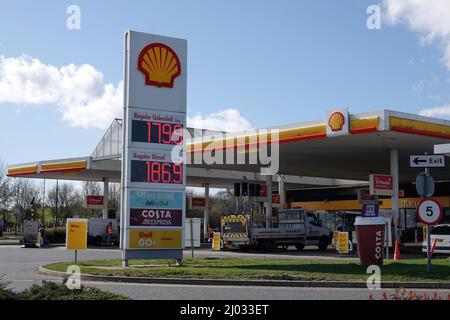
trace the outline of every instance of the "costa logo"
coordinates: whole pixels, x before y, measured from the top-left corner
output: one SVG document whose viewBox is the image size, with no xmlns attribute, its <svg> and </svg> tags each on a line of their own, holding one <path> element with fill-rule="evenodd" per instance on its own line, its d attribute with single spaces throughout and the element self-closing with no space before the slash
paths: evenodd
<svg viewBox="0 0 450 320">
<path fill-rule="evenodd" d="M 178 209 L 147 209 L 144 208 L 140 209 L 130 209 L 130 225 L 135 226 L 182 226 L 182 210 Z"/>
<path fill-rule="evenodd" d="M 333 132 L 340 131 L 341 131 L 345 123 L 345 119 L 344 115 L 340 112 L 334 112 L 329 116 L 328 123 L 329 126 Z"/>
<path fill-rule="evenodd" d="M 378 260 L 382 258 L 382 257 L 383 233 L 382 231 L 378 231 L 376 232 L 375 245 L 375 259 Z"/>
<path fill-rule="evenodd" d="M 145 84 L 151 86 L 173 88 L 174 81 L 181 73 L 181 65 L 178 57 L 174 50 L 162 43 L 152 43 L 143 48 L 138 57 L 138 69 L 145 77 Z"/>
<path fill-rule="evenodd" d="M 155 209 L 157 210 L 153 210 L 149 209 L 151 210 L 143 210 L 141 214 L 143 218 L 155 218 L 157 219 L 161 217 L 161 218 L 165 218 L 169 219 L 171 218 L 171 214 L 170 210 L 161 210 Z"/>
</svg>

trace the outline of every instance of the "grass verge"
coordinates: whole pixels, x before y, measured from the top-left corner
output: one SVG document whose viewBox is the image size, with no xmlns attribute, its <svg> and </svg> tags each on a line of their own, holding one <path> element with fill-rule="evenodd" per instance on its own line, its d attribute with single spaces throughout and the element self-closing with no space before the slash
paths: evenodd
<svg viewBox="0 0 450 320">
<path fill-rule="evenodd" d="M 140 277 L 163 278 L 208 279 L 294 280 L 323 281 L 366 281 L 368 276 L 366 272 L 366 267 L 360 265 L 357 259 L 334 260 L 264 259 L 218 258 L 200 258 L 196 259 L 184 259 L 181 267 L 174 266 L 174 260 L 130 260 L 130 268 L 121 268 L 121 260 L 99 260 L 78 262 L 82 273 L 113 276 L 127 276 Z M 413 259 L 415 260 L 385 261 L 385 265 L 381 267 L 381 276 L 383 281 L 421 282 L 450 281 L 450 259 L 439 259 L 433 260 L 432 273 L 426 274 L 426 259 Z M 47 264 L 43 267 L 51 270 L 65 272 L 68 266 L 74 264 L 69 262 Z"/>
</svg>

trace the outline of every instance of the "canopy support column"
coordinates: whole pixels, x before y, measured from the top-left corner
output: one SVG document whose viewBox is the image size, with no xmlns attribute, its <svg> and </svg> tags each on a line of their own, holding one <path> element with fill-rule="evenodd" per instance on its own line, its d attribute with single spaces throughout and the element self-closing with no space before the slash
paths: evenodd
<svg viewBox="0 0 450 320">
<path fill-rule="evenodd" d="M 280 209 L 285 209 L 286 207 L 286 201 L 285 182 L 285 176 L 283 175 L 278 175 L 278 180 L 279 186 L 278 184 L 279 189 L 280 203 Z"/>
<path fill-rule="evenodd" d="M 267 175 L 266 178 L 267 194 L 267 198 L 266 217 L 268 218 L 272 217 L 272 175 Z"/>
<path fill-rule="evenodd" d="M 203 184 L 204 188 L 205 201 L 204 216 L 204 239 L 206 243 L 208 241 L 208 237 L 209 219 L 209 183 L 205 183 Z"/>
<path fill-rule="evenodd" d="M 108 212 L 109 194 L 109 178 L 105 177 L 103 179 L 104 186 L 103 197 L 104 195 L 103 213 L 103 219 L 108 219 Z"/>
<path fill-rule="evenodd" d="M 399 241 L 399 225 L 398 227 L 399 219 L 399 178 L 398 155 L 398 149 L 390 149 L 390 169 L 393 180 L 393 194 L 391 197 L 391 206 L 394 222 L 395 239 Z"/>
</svg>

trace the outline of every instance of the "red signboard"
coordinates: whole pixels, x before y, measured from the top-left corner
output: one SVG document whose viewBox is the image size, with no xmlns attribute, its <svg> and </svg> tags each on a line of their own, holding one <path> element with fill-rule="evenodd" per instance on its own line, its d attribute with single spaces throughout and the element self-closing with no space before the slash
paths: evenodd
<svg viewBox="0 0 450 320">
<path fill-rule="evenodd" d="M 393 195 L 393 178 L 391 175 L 371 174 L 370 177 L 370 194 L 373 195 L 384 195 L 388 196 Z"/>
<path fill-rule="evenodd" d="M 273 206 L 275 204 L 280 204 L 280 195 L 278 194 L 273 194 L 272 197 L 272 202 Z"/>
<path fill-rule="evenodd" d="M 191 208 L 204 208 L 206 204 L 206 202 L 205 198 L 197 197 L 192 197 L 191 200 Z"/>
<path fill-rule="evenodd" d="M 267 186 L 265 185 L 260 185 L 260 196 L 262 197 L 266 197 L 267 195 Z"/>
<path fill-rule="evenodd" d="M 95 209 L 99 209 L 103 208 L 104 202 L 104 198 L 103 196 L 99 196 L 87 195 L 85 201 L 85 207 L 88 208 Z"/>
<path fill-rule="evenodd" d="M 273 205 L 280 204 L 280 195 L 278 194 L 273 193 L 272 196 L 272 203 Z M 267 197 L 267 186 L 265 185 L 260 185 L 260 197 Z"/>
</svg>

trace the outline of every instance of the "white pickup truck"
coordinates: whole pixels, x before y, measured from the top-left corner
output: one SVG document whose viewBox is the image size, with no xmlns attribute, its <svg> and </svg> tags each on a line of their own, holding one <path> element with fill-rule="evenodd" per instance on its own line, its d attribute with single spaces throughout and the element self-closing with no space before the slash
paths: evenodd
<svg viewBox="0 0 450 320">
<path fill-rule="evenodd" d="M 298 250 L 302 250 L 307 245 L 318 246 L 319 250 L 326 250 L 332 239 L 332 231 L 323 226 L 321 222 L 312 212 L 308 212 L 303 209 L 295 209 L 281 210 L 276 217 L 268 218 L 246 218 L 247 225 L 245 225 L 243 220 L 239 221 L 239 228 L 236 227 L 237 219 L 242 219 L 243 216 L 234 217 L 230 216 L 222 219 L 222 239 L 224 247 L 233 248 L 231 247 L 239 248 L 245 251 L 256 248 L 270 251 L 278 247 L 287 248 L 292 245 Z"/>
</svg>

